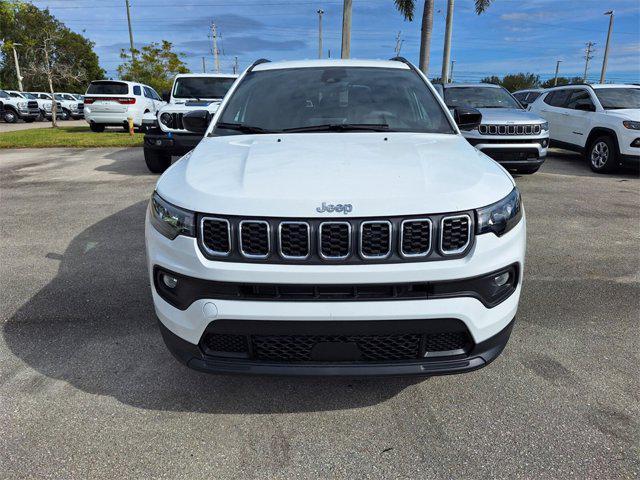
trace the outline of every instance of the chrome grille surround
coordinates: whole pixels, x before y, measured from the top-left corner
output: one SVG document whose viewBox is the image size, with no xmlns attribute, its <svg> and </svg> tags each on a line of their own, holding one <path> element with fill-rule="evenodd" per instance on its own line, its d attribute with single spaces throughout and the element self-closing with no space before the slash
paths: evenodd
<svg viewBox="0 0 640 480">
<path fill-rule="evenodd" d="M 425 257 L 429 255 L 432 249 L 433 241 L 433 222 L 428 218 L 419 218 L 415 219 L 406 219 L 401 222 L 400 230 L 399 251 L 400 255 L 405 258 L 414 258 Z M 405 224 L 410 224 L 412 223 L 428 223 L 429 227 L 429 243 L 428 247 L 425 252 L 421 253 L 406 253 L 404 250 L 405 245 L 404 240 L 404 230 Z"/>
<path fill-rule="evenodd" d="M 232 248 L 231 226 L 229 220 L 224 218 L 209 216 L 200 217 L 200 221 L 198 222 L 200 239 L 204 239 L 204 224 L 208 221 L 225 223 L 227 235 L 226 236 L 227 243 L 229 247 L 227 251 L 219 251 L 212 249 L 207 245 L 205 241 L 201 242 L 202 247 L 204 248 L 205 252 L 212 256 L 217 257 L 226 257 L 230 255 Z"/>
<path fill-rule="evenodd" d="M 344 221 L 325 221 L 320 224 L 318 230 L 318 251 L 319 255 L 322 259 L 329 260 L 340 260 L 348 258 L 351 254 L 351 250 L 352 230 L 351 223 Z M 323 253 L 323 243 L 322 234 L 325 227 L 331 225 L 346 225 L 348 234 L 348 251 L 345 255 L 337 256 L 328 256 Z"/>
<path fill-rule="evenodd" d="M 262 220 L 242 220 L 239 224 L 238 232 L 239 242 L 239 248 L 241 255 L 247 258 L 260 259 L 264 259 L 268 258 L 271 252 L 271 228 L 269 222 Z M 266 236 L 267 246 L 267 250 L 266 254 L 256 254 L 245 252 L 244 248 L 243 235 L 243 225 L 265 225 L 267 234 Z"/>
<path fill-rule="evenodd" d="M 298 260 L 304 260 L 308 258 L 311 254 L 311 228 L 308 222 L 298 221 L 282 221 L 278 226 L 278 252 L 281 257 L 285 259 Z M 286 225 L 302 225 L 306 226 L 307 238 L 307 254 L 304 256 L 300 256 L 288 255 L 283 252 L 282 243 L 282 227 Z"/>
<path fill-rule="evenodd" d="M 444 256 L 454 255 L 458 254 L 466 250 L 470 243 L 473 233 L 474 226 L 472 218 L 467 214 L 461 214 L 457 215 L 449 215 L 442 218 L 440 224 L 440 236 L 439 241 L 440 251 Z M 444 227 L 445 221 L 453 219 L 460 219 L 462 218 L 466 218 L 468 222 L 468 227 L 467 240 L 463 246 L 455 249 L 450 250 L 446 250 L 443 248 L 444 236 Z"/>
<path fill-rule="evenodd" d="M 390 221 L 382 220 L 374 220 L 370 221 L 365 221 L 361 222 L 360 227 L 360 232 L 358 246 L 359 244 L 359 252 L 360 256 L 364 259 L 381 259 L 388 258 L 391 254 L 392 249 L 393 233 L 393 226 Z M 364 227 L 367 225 L 388 225 L 388 237 L 387 248 L 386 252 L 382 255 L 370 255 L 364 253 L 363 245 L 364 231 Z"/>
<path fill-rule="evenodd" d="M 509 125 L 481 124 L 478 128 L 479 133 L 483 135 L 541 135 L 541 124 L 531 124 Z"/>
</svg>

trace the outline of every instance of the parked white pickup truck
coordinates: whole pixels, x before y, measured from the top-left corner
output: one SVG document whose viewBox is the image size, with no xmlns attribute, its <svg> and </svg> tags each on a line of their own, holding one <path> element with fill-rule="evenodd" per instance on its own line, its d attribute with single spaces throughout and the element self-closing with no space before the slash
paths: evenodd
<svg viewBox="0 0 640 480">
<path fill-rule="evenodd" d="M 17 95 L 12 95 L 8 92 L 0 89 L 0 100 L 3 104 L 2 115 L 3 120 L 8 123 L 15 123 L 21 119 L 28 123 L 34 122 L 40 115 L 38 103 L 35 99 L 31 100 L 26 98 L 17 92 Z"/>
<path fill-rule="evenodd" d="M 206 109 L 212 117 L 223 98 L 238 76 L 234 74 L 182 74 L 176 76 L 170 94 L 165 94 L 168 103 L 158 111 L 156 116 L 149 119 L 149 128 L 145 136 L 144 150 L 145 160 L 151 172 L 160 173 L 170 166 L 172 156 L 183 155 L 195 147 L 202 137 L 187 131 L 184 127 L 182 120 L 184 115 L 190 111 Z"/>
</svg>

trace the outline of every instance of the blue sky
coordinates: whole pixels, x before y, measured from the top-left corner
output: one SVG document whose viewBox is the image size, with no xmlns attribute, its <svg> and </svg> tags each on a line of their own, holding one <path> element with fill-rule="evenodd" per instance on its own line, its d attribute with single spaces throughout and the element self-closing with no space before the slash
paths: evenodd
<svg viewBox="0 0 640 480">
<path fill-rule="evenodd" d="M 474 13 L 472 0 L 456 0 L 451 58 L 455 60 L 454 76 L 457 81 L 477 81 L 484 76 L 524 71 L 540 74 L 543 79 L 553 75 L 556 60 L 561 60 L 560 75 L 583 75 L 585 42 L 591 41 L 597 43 L 588 76 L 593 82 L 599 78 L 608 24 L 607 10 L 615 10 L 615 21 L 607 73 L 607 81 L 640 82 L 640 0 L 498 0 L 480 17 Z M 171 41 L 193 71 L 201 71 L 203 55 L 209 71 L 214 66 L 208 27 L 213 19 L 218 26 L 223 54 L 221 61 L 223 71 L 229 71 L 236 55 L 242 69 L 261 56 L 274 60 L 317 58 L 317 8 L 324 9 L 324 52 L 330 49 L 332 58 L 340 55 L 342 0 L 131 0 L 135 42 L 137 46 L 164 39 Z M 402 31 L 402 55 L 417 63 L 422 0 L 416 0 L 416 20 L 408 22 L 396 11 L 392 0 L 353 0 L 352 58 L 388 58 L 393 56 L 397 32 Z M 49 7 L 52 13 L 75 31 L 82 32 L 95 42 L 102 66 L 110 76 L 116 76 L 120 48 L 128 48 L 128 35 L 124 0 L 31 0 L 39 8 Z M 446 0 L 435 0 L 434 34 L 432 38 L 430 76 L 440 76 L 446 5 Z"/>
</svg>

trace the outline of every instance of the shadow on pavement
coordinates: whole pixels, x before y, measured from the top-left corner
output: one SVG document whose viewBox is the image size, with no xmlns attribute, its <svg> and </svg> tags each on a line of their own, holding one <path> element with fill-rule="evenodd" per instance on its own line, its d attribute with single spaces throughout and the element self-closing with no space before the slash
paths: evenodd
<svg viewBox="0 0 640 480">
<path fill-rule="evenodd" d="M 103 157 L 108 160 L 112 160 L 112 162 L 106 165 L 102 165 L 95 168 L 96 171 L 113 173 L 122 175 L 133 176 L 159 176 L 150 172 L 145 164 L 143 148 L 136 147 L 132 148 L 124 148 L 108 154 Z"/>
<path fill-rule="evenodd" d="M 192 371 L 177 362 L 166 349 L 157 326 L 150 295 L 150 287 L 145 264 L 143 220 L 147 202 L 139 202 L 93 225 L 74 238 L 62 256 L 50 254 L 46 257 L 61 261 L 57 276 L 16 312 L 3 327 L 4 340 L 14 355 L 43 375 L 66 382 L 85 392 L 113 397 L 126 404 L 145 409 L 223 413 L 265 413 L 317 411 L 356 408 L 383 402 L 415 383 L 417 379 L 324 379 L 215 376 Z"/>
</svg>

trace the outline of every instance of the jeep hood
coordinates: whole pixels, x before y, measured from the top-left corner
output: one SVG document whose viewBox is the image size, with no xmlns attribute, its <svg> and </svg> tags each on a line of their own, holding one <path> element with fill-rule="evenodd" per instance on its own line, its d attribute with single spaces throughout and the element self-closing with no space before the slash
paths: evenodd
<svg viewBox="0 0 640 480">
<path fill-rule="evenodd" d="M 538 115 L 532 112 L 520 109 L 504 108 L 480 108 L 479 110 L 482 115 L 482 124 L 504 124 L 543 123 L 545 120 Z"/>
<path fill-rule="evenodd" d="M 317 213 L 316 208 L 323 204 L 352 204 L 351 217 L 407 215 L 449 212 L 473 209 L 490 204 L 506 196 L 513 188 L 513 180 L 501 166 L 469 145 L 463 136 L 440 134 L 354 132 L 350 133 L 303 133 L 283 135 L 239 135 L 204 138 L 194 150 L 170 167 L 158 181 L 157 191 L 167 201 L 192 211 L 232 215 L 286 217 L 345 217 L 344 213 Z"/>
</svg>

